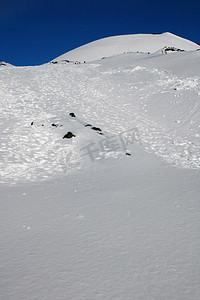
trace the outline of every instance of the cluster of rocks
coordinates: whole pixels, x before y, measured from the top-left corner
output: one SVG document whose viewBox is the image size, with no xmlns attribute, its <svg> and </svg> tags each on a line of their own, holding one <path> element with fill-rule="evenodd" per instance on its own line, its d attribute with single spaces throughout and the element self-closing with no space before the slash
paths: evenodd
<svg viewBox="0 0 200 300">
<path fill-rule="evenodd" d="M 59 61 L 51 61 L 50 64 L 67 64 L 65 63 L 70 64 L 81 64 L 81 62 L 77 61 L 63 60 Z M 85 60 L 84 63 L 86 63 Z"/>
<path fill-rule="evenodd" d="M 97 132 L 102 135 L 103 134 L 101 128 L 93 126 L 90 124 L 85 124 L 85 127 L 91 127 L 89 128 Z M 63 139 L 70 139 L 74 137 L 76 137 L 76 135 L 74 134 L 70 131 L 66 133 L 63 137 Z M 61 124 L 61 125 L 53 123 L 51 123 L 52 128 L 53 127 L 57 127 L 56 128 L 59 126 L 60 127 L 64 126 Z M 73 118 L 76 118 L 76 115 L 72 112 L 68 114 L 70 115 L 69 116 Z M 34 124 L 34 122 L 31 122 L 31 126 L 35 125 Z M 44 126 L 44 124 L 41 124 L 41 126 Z"/>
<path fill-rule="evenodd" d="M 98 132 L 99 134 L 103 134 L 101 128 L 93 126 L 90 124 L 85 124 L 85 127 L 89 127 L 93 130 Z M 74 118 L 77 116 L 73 113 L 69 113 L 70 116 Z"/>
<path fill-rule="evenodd" d="M 77 123 L 78 122 L 83 125 L 83 126 L 95 131 L 98 134 L 102 135 L 104 134 L 101 129 L 101 128 L 94 126 L 88 123 L 85 123 L 77 119 Z M 68 140 L 76 137 L 76 136 L 72 131 L 68 131 L 68 132 L 64 134 L 62 138 Z M 60 124 L 56 122 L 57 123 L 51 123 L 47 125 L 49 128 L 49 125 L 55 128 L 65 126 L 62 124 Z M 71 112 L 70 114 L 69 112 L 69 117 L 73 118 L 77 118 L 76 117 L 75 113 Z M 131 156 L 131 152 L 130 154 L 129 151 L 125 151 L 125 155 L 127 156 Z M 34 122 L 31 122 L 31 126 L 34 126 Z M 45 126 L 44 124 L 40 124 L 39 126 Z M 37 127 L 37 124 L 36 125 Z"/>
<path fill-rule="evenodd" d="M 173 47 L 167 47 L 167 46 L 163 48 L 162 51 L 163 54 L 167 54 L 167 52 L 185 52 L 185 50 Z"/>
</svg>

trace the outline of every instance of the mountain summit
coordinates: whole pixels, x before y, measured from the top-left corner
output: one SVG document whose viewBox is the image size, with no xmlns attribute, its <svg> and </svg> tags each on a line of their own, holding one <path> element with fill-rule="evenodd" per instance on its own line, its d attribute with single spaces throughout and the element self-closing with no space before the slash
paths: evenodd
<svg viewBox="0 0 200 300">
<path fill-rule="evenodd" d="M 148 52 L 153 53 L 162 49 L 166 47 L 173 47 L 177 49 L 188 51 L 193 50 L 197 50 L 199 47 L 199 45 L 186 39 L 180 37 L 168 32 L 164 33 L 158 34 L 138 34 L 126 35 L 114 36 L 101 39 L 92 42 L 77 48 L 66 53 L 54 59 L 53 61 L 59 61 L 66 60 L 84 62 L 94 61 L 102 58 L 129 52 Z"/>
</svg>

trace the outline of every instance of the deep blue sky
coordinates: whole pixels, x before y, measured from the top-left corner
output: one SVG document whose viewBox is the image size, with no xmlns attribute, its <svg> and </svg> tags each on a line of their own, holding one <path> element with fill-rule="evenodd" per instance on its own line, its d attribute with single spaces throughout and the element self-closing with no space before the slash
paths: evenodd
<svg viewBox="0 0 200 300">
<path fill-rule="evenodd" d="M 196 0 L 189 1 L 179 0 L 170 1 L 124 0 L 121 1 L 115 0 L 59 0 L 55 1 L 49 0 L 0 0 L 0 61 L 6 61 L 15 65 L 35 65 L 45 63 L 66 52 L 77 47 L 100 38 L 121 34 L 163 32 L 169 31 L 173 33 L 200 44 L 200 26 L 199 21 L 200 1 Z"/>
</svg>

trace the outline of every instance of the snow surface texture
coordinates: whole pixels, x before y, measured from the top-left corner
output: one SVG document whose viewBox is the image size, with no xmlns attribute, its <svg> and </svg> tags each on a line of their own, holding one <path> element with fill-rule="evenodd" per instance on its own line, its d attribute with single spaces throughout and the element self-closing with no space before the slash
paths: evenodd
<svg viewBox="0 0 200 300">
<path fill-rule="evenodd" d="M 106 300 L 115 299 L 155 299 L 196 300 L 200 298 L 199 253 L 200 249 L 199 230 L 199 218 L 200 118 L 200 53 L 192 43 L 170 34 L 143 36 L 144 52 L 153 52 L 151 38 L 168 38 L 170 43 L 163 42 L 159 50 L 157 45 L 154 53 L 116 53 L 116 45 L 106 59 L 76 65 L 68 56 L 69 63 L 61 59 L 57 63 L 34 67 L 11 67 L 3 65 L 0 69 L 0 142 L 0 203 L 1 207 L 0 224 L 0 256 L 0 298 L 5 300 L 40 299 Z M 108 45 L 116 42 L 115 37 L 103 40 L 98 54 L 100 59 L 107 40 Z M 164 46 L 193 51 L 173 51 L 169 54 L 163 50 Z M 132 36 L 125 36 L 127 47 L 132 45 Z M 91 47 L 91 60 L 93 60 L 93 47 Z M 77 55 L 74 61 L 82 61 Z M 89 44 L 86 51 L 89 56 Z"/>
</svg>

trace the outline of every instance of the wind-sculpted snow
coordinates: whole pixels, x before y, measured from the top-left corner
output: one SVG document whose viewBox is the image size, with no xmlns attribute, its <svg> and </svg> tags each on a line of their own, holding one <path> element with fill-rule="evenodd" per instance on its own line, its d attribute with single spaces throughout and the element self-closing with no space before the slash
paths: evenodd
<svg viewBox="0 0 200 300">
<path fill-rule="evenodd" d="M 153 58 L 146 60 L 147 56 L 143 55 L 143 59 L 138 62 L 136 53 L 120 56 L 102 63 L 75 65 L 46 65 L 38 67 L 29 67 L 2 69 L 0 73 L 1 95 L 1 135 L 0 170 L 1 182 L 15 183 L 19 180 L 38 181 L 71 172 L 86 167 L 91 158 L 89 154 L 84 156 L 82 150 L 92 143 L 93 152 L 102 139 L 106 137 L 118 136 L 133 129 L 137 128 L 139 138 L 134 142 L 139 142 L 146 151 L 154 153 L 174 166 L 197 169 L 200 165 L 200 144 L 199 139 L 200 131 L 200 79 L 198 75 L 192 76 L 179 76 L 168 70 L 152 65 Z M 115 157 L 123 159 L 127 149 L 118 147 L 119 149 L 111 147 L 104 154 L 101 148 L 93 160 L 101 160 L 108 157 Z M 88 123 L 97 128 L 100 127 L 105 136 L 99 134 L 84 126 Z M 68 141 L 62 137 L 70 131 L 76 136 Z M 130 60 L 128 65 L 120 62 L 121 58 Z M 72 111 L 77 115 L 76 119 L 69 116 Z M 179 53 L 174 55 L 174 63 L 178 57 Z M 133 145 L 128 145 L 129 151 Z"/>
</svg>

